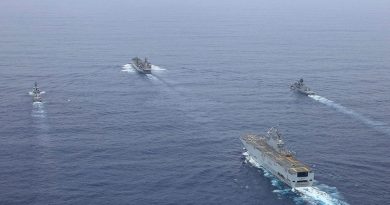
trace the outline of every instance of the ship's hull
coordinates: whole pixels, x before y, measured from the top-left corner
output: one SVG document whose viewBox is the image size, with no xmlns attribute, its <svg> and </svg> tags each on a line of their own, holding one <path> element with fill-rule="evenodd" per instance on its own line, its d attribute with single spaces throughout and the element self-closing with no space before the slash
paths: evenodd
<svg viewBox="0 0 390 205">
<path fill-rule="evenodd" d="M 151 74 L 151 70 L 149 70 L 143 69 L 138 66 L 134 63 L 132 62 L 131 64 L 134 69 L 141 73 L 146 74 Z"/>
<path fill-rule="evenodd" d="M 290 89 L 298 92 L 305 95 L 315 95 L 315 92 L 310 89 L 304 85 L 299 87 L 294 84 L 290 86 Z"/>
<path fill-rule="evenodd" d="M 310 173 L 308 177 L 304 178 L 300 178 L 295 175 L 293 175 L 289 174 L 285 167 L 282 166 L 277 163 L 271 158 L 269 154 L 264 153 L 251 144 L 242 139 L 240 139 L 242 142 L 247 151 L 248 155 L 257 163 L 262 167 L 268 171 L 274 176 L 278 178 L 281 181 L 293 188 L 298 187 L 305 187 L 312 186 L 314 175 L 313 173 Z"/>
</svg>

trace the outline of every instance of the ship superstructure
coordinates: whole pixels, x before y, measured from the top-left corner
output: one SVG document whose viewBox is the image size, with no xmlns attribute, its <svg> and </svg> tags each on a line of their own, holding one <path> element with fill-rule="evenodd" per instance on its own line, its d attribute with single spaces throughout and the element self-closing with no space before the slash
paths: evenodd
<svg viewBox="0 0 390 205">
<path fill-rule="evenodd" d="M 152 63 L 148 62 L 147 58 L 146 58 L 143 60 L 137 57 L 136 57 L 132 59 L 131 63 L 132 67 L 141 73 L 146 74 L 151 74 L 151 64 Z"/>
<path fill-rule="evenodd" d="M 293 90 L 295 90 L 303 94 L 308 95 L 315 95 L 315 92 L 313 91 L 303 83 L 303 79 L 300 79 L 300 80 L 291 85 L 290 84 L 290 89 Z"/>
<path fill-rule="evenodd" d="M 293 188 L 298 187 L 305 187 L 312 186 L 314 178 L 314 174 L 310 167 L 302 163 L 295 158 L 294 153 L 286 148 L 282 136 L 276 128 L 271 128 L 265 136 L 257 135 L 246 135 L 240 138 L 246 149 L 250 157 L 254 160 L 264 168 L 270 172 L 279 179 L 288 185 Z"/>
</svg>

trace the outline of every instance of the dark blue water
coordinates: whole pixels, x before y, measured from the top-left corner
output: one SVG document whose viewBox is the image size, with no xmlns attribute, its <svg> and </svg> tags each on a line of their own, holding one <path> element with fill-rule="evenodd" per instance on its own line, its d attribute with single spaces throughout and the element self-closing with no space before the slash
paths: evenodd
<svg viewBox="0 0 390 205">
<path fill-rule="evenodd" d="M 177 1 L 106 1 L 2 0 L 0 4 L 0 137 L 0 204 L 284 204 L 388 204 L 390 185 L 390 94 L 390 5 L 388 1 L 285 1 L 209 1 L 203 0 Z M 262 133 L 275 124 L 284 133 L 288 146 L 297 152 L 298 158 L 314 167 L 317 181 L 314 196 L 296 194 L 275 179 L 269 174 L 245 161 L 239 136 L 248 133 Z M 154 65 L 152 75 L 146 76 L 136 73 L 126 65 L 133 56 L 148 56 Z M 287 85 L 301 77 L 319 95 L 312 98 L 290 92 Z M 45 92 L 43 104 L 33 104 L 29 93 L 35 80 Z"/>
</svg>

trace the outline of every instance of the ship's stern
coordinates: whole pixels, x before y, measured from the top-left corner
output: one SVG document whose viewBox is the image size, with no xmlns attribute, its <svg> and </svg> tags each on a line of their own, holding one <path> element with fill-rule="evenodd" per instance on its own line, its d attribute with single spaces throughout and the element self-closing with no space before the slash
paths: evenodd
<svg viewBox="0 0 390 205">
<path fill-rule="evenodd" d="M 303 171 L 296 171 L 290 172 L 289 170 L 290 175 L 289 179 L 289 183 L 292 188 L 301 187 L 309 187 L 313 185 L 314 178 L 314 174 L 313 171 L 309 170 L 305 170 Z"/>
</svg>

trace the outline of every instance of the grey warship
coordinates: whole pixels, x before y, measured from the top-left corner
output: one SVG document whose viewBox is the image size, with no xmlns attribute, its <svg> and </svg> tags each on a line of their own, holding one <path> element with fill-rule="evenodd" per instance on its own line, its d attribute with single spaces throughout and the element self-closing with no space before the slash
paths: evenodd
<svg viewBox="0 0 390 205">
<path fill-rule="evenodd" d="M 308 95 L 315 95 L 315 92 L 313 91 L 303 83 L 303 79 L 300 79 L 300 80 L 291 85 L 290 84 L 290 89 L 293 90 L 295 90 L 303 94 Z"/>
<path fill-rule="evenodd" d="M 151 74 L 151 63 L 148 62 L 147 58 L 146 58 L 143 60 L 137 57 L 136 57 L 132 59 L 131 63 L 132 67 L 138 71 L 139 72 L 145 74 Z"/>
<path fill-rule="evenodd" d="M 308 187 L 312 186 L 314 178 L 314 174 L 310 167 L 302 163 L 296 159 L 293 152 L 285 148 L 283 139 L 281 135 L 276 128 L 271 128 L 265 136 L 257 135 L 246 135 L 240 138 L 249 156 L 265 169 L 272 173 L 276 177 L 283 182 L 294 189 L 294 188 L 299 187 Z"/>
<path fill-rule="evenodd" d="M 37 82 L 35 82 L 34 85 L 32 92 L 31 91 L 33 98 L 33 102 L 42 102 L 42 98 L 41 95 L 42 91 L 39 88 Z"/>
</svg>

